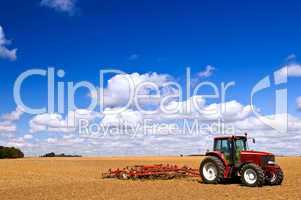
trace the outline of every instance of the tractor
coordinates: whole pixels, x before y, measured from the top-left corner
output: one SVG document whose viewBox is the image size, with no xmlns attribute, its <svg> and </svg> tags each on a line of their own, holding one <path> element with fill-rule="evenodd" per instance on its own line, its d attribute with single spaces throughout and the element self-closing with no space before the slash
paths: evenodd
<svg viewBox="0 0 301 200">
<path fill-rule="evenodd" d="M 205 158 L 200 165 L 200 175 L 204 183 L 211 184 L 215 184 L 222 183 L 227 180 L 238 178 L 240 177 L 240 180 L 243 185 L 253 187 L 260 187 L 265 184 L 270 185 L 281 185 L 284 177 L 282 170 L 275 162 L 275 157 L 272 153 L 249 150 L 247 145 L 248 137 L 246 133 L 244 136 L 227 136 L 215 137 L 213 151 L 207 152 Z M 255 144 L 255 139 L 251 138 Z"/>
</svg>

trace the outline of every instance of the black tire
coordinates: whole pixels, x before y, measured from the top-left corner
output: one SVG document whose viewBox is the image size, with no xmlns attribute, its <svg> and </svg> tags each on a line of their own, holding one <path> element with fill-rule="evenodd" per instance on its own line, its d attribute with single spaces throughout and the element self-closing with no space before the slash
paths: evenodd
<svg viewBox="0 0 301 200">
<path fill-rule="evenodd" d="M 280 169 L 277 171 L 273 174 L 272 173 L 272 177 L 274 175 L 275 177 L 266 178 L 266 184 L 269 185 L 281 185 L 284 178 L 284 175 L 282 170 Z"/>
<path fill-rule="evenodd" d="M 265 179 L 264 172 L 262 168 L 255 164 L 247 164 L 242 167 L 240 172 L 241 176 L 241 181 L 243 185 L 251 187 L 262 187 L 264 183 Z M 254 173 L 254 180 L 250 180 L 248 181 L 247 177 L 245 174 L 245 172 L 249 172 Z"/>
<path fill-rule="evenodd" d="M 200 165 L 200 169 L 199 169 L 201 177 L 204 183 L 209 184 L 213 184 L 222 183 L 224 179 L 224 175 L 225 167 L 223 163 L 219 158 L 212 156 L 208 156 L 202 161 Z M 215 178 L 212 180 L 208 180 L 204 174 L 203 173 L 204 170 L 203 169 L 207 164 L 211 164 L 211 166 L 215 167 L 217 173 Z"/>
</svg>

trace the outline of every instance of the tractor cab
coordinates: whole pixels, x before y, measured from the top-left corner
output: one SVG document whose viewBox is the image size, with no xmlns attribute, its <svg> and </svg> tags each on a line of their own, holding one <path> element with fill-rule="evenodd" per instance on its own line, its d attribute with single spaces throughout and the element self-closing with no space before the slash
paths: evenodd
<svg viewBox="0 0 301 200">
<path fill-rule="evenodd" d="M 216 137 L 214 140 L 214 151 L 219 152 L 222 154 L 223 154 L 224 159 L 226 160 L 229 165 L 234 165 L 234 164 L 239 162 L 240 158 L 240 153 L 243 151 L 248 151 L 247 138 L 246 136 L 228 136 L 226 137 Z"/>
</svg>

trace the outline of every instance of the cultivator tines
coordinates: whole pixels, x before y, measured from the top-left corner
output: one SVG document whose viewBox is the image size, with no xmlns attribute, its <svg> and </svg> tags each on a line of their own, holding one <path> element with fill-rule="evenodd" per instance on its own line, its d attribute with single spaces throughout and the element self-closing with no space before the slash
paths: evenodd
<svg viewBox="0 0 301 200">
<path fill-rule="evenodd" d="M 102 174 L 103 179 L 104 178 L 116 178 L 125 180 L 130 179 L 170 179 L 174 178 L 193 177 L 199 177 L 199 173 L 197 169 L 188 168 L 187 166 L 179 167 L 176 165 L 169 165 L 157 164 L 155 165 L 144 165 L 128 166 L 122 169 L 109 169 L 108 172 Z"/>
</svg>

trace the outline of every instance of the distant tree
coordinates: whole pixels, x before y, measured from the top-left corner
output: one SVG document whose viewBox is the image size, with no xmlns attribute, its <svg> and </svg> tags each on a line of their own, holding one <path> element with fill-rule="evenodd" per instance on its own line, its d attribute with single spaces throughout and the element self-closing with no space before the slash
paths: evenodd
<svg viewBox="0 0 301 200">
<path fill-rule="evenodd" d="M 41 156 L 42 157 L 81 157 L 81 155 L 68 155 L 63 153 L 61 154 L 56 154 L 53 152 L 49 153 L 47 153 Z"/>
<path fill-rule="evenodd" d="M 0 146 L 0 159 L 9 158 L 22 158 L 24 157 L 24 153 L 21 150 L 14 147 L 6 147 Z"/>
<path fill-rule="evenodd" d="M 40 156 L 43 157 L 55 157 L 57 155 L 53 152 L 49 153 L 45 153 L 47 154 Z"/>
</svg>

